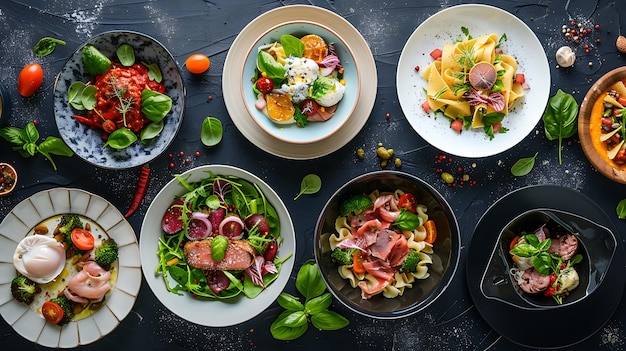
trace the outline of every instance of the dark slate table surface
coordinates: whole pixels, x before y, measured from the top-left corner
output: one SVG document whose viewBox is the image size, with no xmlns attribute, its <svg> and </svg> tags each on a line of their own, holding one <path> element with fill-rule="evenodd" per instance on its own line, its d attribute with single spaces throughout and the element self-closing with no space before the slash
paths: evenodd
<svg viewBox="0 0 626 351">
<path fill-rule="evenodd" d="M 138 235 L 148 204 L 173 175 L 202 164 L 227 164 L 244 168 L 260 176 L 283 198 L 291 214 L 297 234 L 296 266 L 285 291 L 295 294 L 295 273 L 302 263 L 313 258 L 313 234 L 316 218 L 329 196 L 346 181 L 363 173 L 382 169 L 373 151 L 378 142 L 393 148 L 403 162 L 401 170 L 419 176 L 433 185 L 450 203 L 458 219 L 462 238 L 461 260 L 454 280 L 442 297 L 421 313 L 399 320 L 372 320 L 356 314 L 336 303 L 331 307 L 351 320 L 349 327 L 331 332 L 310 328 L 304 336 L 290 343 L 273 340 L 268 327 L 283 309 L 275 303 L 252 320 L 232 327 L 212 328 L 191 324 L 171 313 L 156 299 L 144 280 L 133 309 L 117 329 L 101 340 L 79 349 L 92 350 L 127 350 L 150 349 L 177 350 L 257 350 L 278 349 L 311 350 L 356 348 L 363 350 L 527 350 L 494 332 L 472 304 L 465 277 L 467 250 L 480 217 L 496 200 L 521 187 L 548 184 L 570 187 L 592 198 L 609 216 L 622 239 L 626 231 L 626 223 L 615 216 L 616 204 L 626 196 L 626 186 L 603 177 L 587 160 L 575 135 L 564 143 L 562 166 L 557 163 L 557 143 L 546 139 L 541 121 L 520 144 L 498 155 L 479 159 L 454 158 L 450 166 L 466 168 L 476 185 L 451 187 L 440 180 L 435 159 L 441 152 L 417 136 L 404 117 L 397 98 L 395 81 L 398 58 L 407 39 L 421 22 L 442 9 L 470 1 L 448 0 L 405 1 L 392 0 L 230 1 L 32 0 L 1 0 L 0 5 L 0 81 L 7 87 L 12 105 L 7 124 L 21 127 L 35 119 L 42 135 L 58 135 L 52 109 L 54 77 L 77 46 L 102 31 L 122 29 L 144 32 L 165 44 L 181 66 L 188 55 L 198 52 L 208 55 L 213 63 L 208 73 L 199 78 L 183 71 L 187 92 L 187 105 L 183 125 L 168 153 L 193 155 L 188 163 L 166 153 L 151 163 L 153 171 L 147 195 L 137 213 L 129 220 Z M 226 109 L 222 92 L 222 70 L 229 47 L 243 27 L 260 14 L 281 6 L 304 3 L 324 7 L 344 17 L 360 31 L 371 48 L 378 71 L 378 88 L 375 104 L 367 123 L 354 139 L 332 154 L 312 160 L 290 160 L 270 155 L 248 141 L 235 127 Z M 616 51 L 614 42 L 624 24 L 626 8 L 621 1 L 595 0 L 543 1 L 519 0 L 489 0 L 483 2 L 511 12 L 532 28 L 544 47 L 550 66 L 552 96 L 559 88 L 573 95 L 579 104 L 594 81 L 607 72 L 626 63 L 626 56 Z M 54 157 L 59 169 L 55 172 L 43 157 L 22 158 L 0 139 L 0 160 L 14 165 L 20 174 L 17 191 L 0 199 L 0 219 L 17 204 L 37 192 L 56 187 L 76 187 L 103 196 L 124 213 L 134 191 L 139 169 L 117 171 L 96 168 L 77 158 Z M 581 59 L 572 69 L 556 69 L 555 51 L 566 43 L 560 26 L 573 20 L 602 26 L 595 34 L 602 42 L 590 55 L 580 53 Z M 624 350 L 626 340 L 624 298 L 610 320 L 587 339 L 566 349 L 570 350 Z M 17 93 L 17 77 L 22 67 L 33 61 L 41 62 L 45 72 L 43 87 L 34 97 L 23 99 Z M 224 125 L 223 141 L 217 147 L 205 148 L 201 143 L 197 127 L 206 116 L 217 116 Z M 0 324 L 0 344 L 4 350 L 37 350 L 46 349 L 24 339 L 3 320 Z M 35 58 L 31 47 L 44 36 L 58 37 L 68 42 L 46 58 Z M 293 201 L 303 175 L 316 172 L 324 182 L 320 192 Z M 534 170 L 524 178 L 511 176 L 510 167 L 518 158 L 531 156 L 539 152 Z M 585 323 L 584 315 L 577 320 L 525 321 L 547 329 L 551 323 Z M 353 155 L 360 146 L 370 152 L 362 162 Z M 514 315 L 510 323 L 521 322 Z"/>
</svg>

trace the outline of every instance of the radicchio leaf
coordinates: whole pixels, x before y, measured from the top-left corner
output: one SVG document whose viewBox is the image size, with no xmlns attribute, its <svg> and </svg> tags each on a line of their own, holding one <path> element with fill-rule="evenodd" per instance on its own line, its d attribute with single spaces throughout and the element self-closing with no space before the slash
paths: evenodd
<svg viewBox="0 0 626 351">
<path fill-rule="evenodd" d="M 504 96 L 499 92 L 493 92 L 487 96 L 480 94 L 476 89 L 471 89 L 464 94 L 465 99 L 473 106 L 479 105 L 484 103 L 490 105 L 496 112 L 500 112 L 505 109 Z"/>
<path fill-rule="evenodd" d="M 262 268 L 262 275 L 268 274 L 274 274 L 278 272 L 278 271 L 273 261 L 265 261 Z"/>
<path fill-rule="evenodd" d="M 216 179 L 213 184 L 213 194 L 215 194 L 220 200 L 224 205 L 225 202 L 225 198 L 226 194 L 232 190 L 232 185 L 228 182 L 220 179 Z"/>
<path fill-rule="evenodd" d="M 262 275 L 263 266 L 265 262 L 264 256 L 256 256 L 254 263 L 249 267 L 245 269 L 245 273 L 251 278 L 252 283 L 258 286 L 265 288 L 265 286 Z"/>
</svg>

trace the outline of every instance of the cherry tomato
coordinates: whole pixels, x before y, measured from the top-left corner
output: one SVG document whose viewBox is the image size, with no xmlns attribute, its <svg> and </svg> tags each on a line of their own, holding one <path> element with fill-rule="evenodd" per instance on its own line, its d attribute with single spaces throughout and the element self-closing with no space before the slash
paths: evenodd
<svg viewBox="0 0 626 351">
<path fill-rule="evenodd" d="M 520 239 L 520 236 L 515 236 L 512 241 L 511 241 L 509 245 L 509 249 L 512 250 L 518 243 Z"/>
<path fill-rule="evenodd" d="M 78 249 L 83 250 L 91 250 L 94 246 L 94 238 L 92 234 L 88 231 L 84 229 L 80 228 L 74 228 L 71 233 L 71 238 L 73 243 Z"/>
<path fill-rule="evenodd" d="M 260 92 L 265 94 L 270 92 L 273 90 L 274 86 L 274 82 L 269 78 L 265 77 L 262 77 L 258 79 L 256 83 L 257 87 Z"/>
<path fill-rule="evenodd" d="M 315 100 L 309 99 L 307 99 L 302 102 L 301 109 L 302 113 L 307 116 L 311 116 L 315 114 L 318 110 L 319 109 L 319 105 Z"/>
<path fill-rule="evenodd" d="M 25 97 L 28 97 L 33 95 L 41 85 L 43 81 L 43 76 L 44 74 L 41 65 L 35 63 L 27 65 L 23 68 L 18 77 L 18 90 L 19 94 Z"/>
<path fill-rule="evenodd" d="M 54 324 L 58 324 L 62 319 L 64 315 L 63 309 L 60 305 L 55 302 L 49 301 L 45 301 L 42 306 L 42 314 L 45 319 L 49 322 Z"/>
<path fill-rule="evenodd" d="M 431 219 L 426 221 L 423 225 L 426 231 L 426 238 L 424 241 L 430 244 L 432 244 L 436 241 L 437 235 L 437 229 L 434 220 Z"/>
<path fill-rule="evenodd" d="M 405 209 L 410 212 L 415 213 L 417 210 L 417 200 L 415 196 L 413 194 L 409 193 L 403 193 L 405 194 L 401 195 L 398 201 L 398 206 Z"/>
<path fill-rule="evenodd" d="M 186 67 L 188 71 L 192 73 L 197 74 L 203 73 L 209 69 L 210 65 L 210 59 L 206 55 L 200 54 L 193 54 L 187 58 L 185 62 Z"/>
</svg>

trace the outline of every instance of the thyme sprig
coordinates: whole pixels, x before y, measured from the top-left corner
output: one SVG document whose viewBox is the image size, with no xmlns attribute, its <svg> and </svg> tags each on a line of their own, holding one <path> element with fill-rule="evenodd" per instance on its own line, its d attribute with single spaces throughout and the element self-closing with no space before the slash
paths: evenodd
<svg viewBox="0 0 626 351">
<path fill-rule="evenodd" d="M 117 84 L 117 77 L 114 75 L 112 75 L 109 82 L 112 86 L 114 91 L 115 97 L 120 101 L 120 106 L 115 108 L 122 114 L 123 120 L 123 125 L 127 128 L 126 113 L 131 110 L 133 106 L 134 98 L 130 97 L 123 98 L 126 93 L 128 89 L 121 87 Z"/>
</svg>

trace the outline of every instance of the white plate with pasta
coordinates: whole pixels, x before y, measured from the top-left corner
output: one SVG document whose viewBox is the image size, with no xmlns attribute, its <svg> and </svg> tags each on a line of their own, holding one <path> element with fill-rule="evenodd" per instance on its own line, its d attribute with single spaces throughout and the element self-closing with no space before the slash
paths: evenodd
<svg viewBox="0 0 626 351">
<path fill-rule="evenodd" d="M 550 94 L 550 75 L 548 61 L 541 44 L 531 29 L 517 17 L 501 9 L 487 5 L 469 4 L 447 8 L 428 18 L 410 36 L 400 56 L 397 72 L 397 92 L 401 107 L 410 125 L 425 141 L 444 152 L 458 156 L 475 158 L 491 156 L 507 150 L 519 143 L 533 130 L 541 118 Z M 477 48 L 473 56 L 477 63 L 489 57 L 498 77 L 495 81 L 503 95 L 504 109 L 491 108 L 499 104 L 485 99 L 492 94 L 483 94 L 478 98 L 477 105 L 470 105 L 462 95 L 475 89 L 458 89 L 461 84 L 455 85 L 452 70 L 445 68 L 454 66 L 463 55 L 458 53 L 452 54 L 460 39 L 466 38 L 468 34 L 475 40 L 491 41 L 492 45 L 484 45 L 492 51 L 482 57 Z M 476 106 L 485 106 L 484 114 L 498 112 L 503 113 L 492 125 L 487 117 L 483 120 L 475 114 Z M 431 74 L 430 66 L 434 60 L 430 53 L 438 48 L 443 51 L 438 70 L 444 74 Z M 463 119 L 467 120 L 460 133 L 450 126 L 455 118 Z M 515 83 L 514 78 L 519 73 L 523 74 L 526 84 Z M 446 110 L 445 115 L 441 112 L 434 113 L 436 109 Z M 436 82 L 435 76 L 443 77 L 440 82 Z M 422 106 L 426 101 L 430 102 L 426 109 Z M 488 130 L 490 126 L 496 127 L 495 132 Z"/>
</svg>

